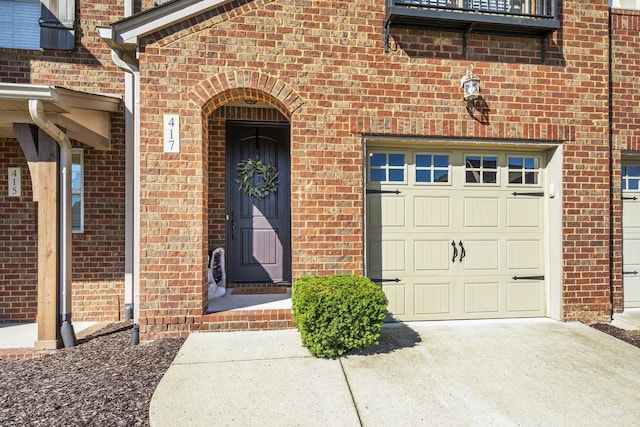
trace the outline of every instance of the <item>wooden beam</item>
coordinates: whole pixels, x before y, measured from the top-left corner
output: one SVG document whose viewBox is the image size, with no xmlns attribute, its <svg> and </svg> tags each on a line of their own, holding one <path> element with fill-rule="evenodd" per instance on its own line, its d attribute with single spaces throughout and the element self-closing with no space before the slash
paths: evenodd
<svg viewBox="0 0 640 427">
<path fill-rule="evenodd" d="M 33 192 L 33 200 L 37 202 L 38 200 L 38 163 L 39 165 L 37 138 L 38 138 L 38 128 L 32 124 L 24 123 L 14 123 L 13 126 L 14 133 L 20 144 L 28 164 L 32 182 Z"/>
<path fill-rule="evenodd" d="M 59 211 L 58 200 L 58 168 L 59 150 L 57 142 L 36 126 L 27 124 L 14 124 L 14 131 L 19 141 L 29 165 L 32 181 L 34 199 L 37 203 L 38 223 L 38 283 L 37 290 L 38 296 L 37 313 L 38 339 L 33 347 L 40 350 L 59 348 L 61 343 L 58 325 L 58 272 L 59 256 L 58 243 L 59 239 L 58 222 Z"/>
</svg>

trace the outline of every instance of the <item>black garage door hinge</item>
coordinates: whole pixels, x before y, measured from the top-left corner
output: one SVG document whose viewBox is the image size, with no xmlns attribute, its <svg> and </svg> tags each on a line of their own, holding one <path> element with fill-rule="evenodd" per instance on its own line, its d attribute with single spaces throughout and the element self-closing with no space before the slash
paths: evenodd
<svg viewBox="0 0 640 427">
<path fill-rule="evenodd" d="M 542 197 L 544 196 L 544 192 L 513 192 L 512 195 L 515 196 L 529 196 Z"/>
<path fill-rule="evenodd" d="M 366 192 L 366 194 L 400 194 L 400 191 L 398 190 L 385 190 L 371 189 L 367 189 Z"/>
<path fill-rule="evenodd" d="M 513 276 L 512 279 L 515 280 L 544 280 L 545 276 L 543 275 L 539 276 Z"/>
</svg>

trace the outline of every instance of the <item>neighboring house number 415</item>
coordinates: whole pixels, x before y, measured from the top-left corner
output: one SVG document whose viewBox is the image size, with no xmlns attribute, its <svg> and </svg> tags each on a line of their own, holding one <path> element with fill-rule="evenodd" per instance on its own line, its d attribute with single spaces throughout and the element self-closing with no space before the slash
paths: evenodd
<svg viewBox="0 0 640 427">
<path fill-rule="evenodd" d="M 164 152 L 169 153 L 179 153 L 180 149 L 180 138 L 179 131 L 180 133 L 179 115 L 164 115 Z"/>
<path fill-rule="evenodd" d="M 9 167 L 8 170 L 8 195 L 11 197 L 21 197 L 21 169 L 18 167 Z"/>
</svg>

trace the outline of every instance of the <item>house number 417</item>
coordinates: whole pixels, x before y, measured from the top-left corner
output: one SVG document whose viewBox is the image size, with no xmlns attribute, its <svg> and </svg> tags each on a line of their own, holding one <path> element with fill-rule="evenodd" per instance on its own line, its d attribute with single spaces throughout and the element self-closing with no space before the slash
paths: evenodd
<svg viewBox="0 0 640 427">
<path fill-rule="evenodd" d="M 169 153 L 179 153 L 180 149 L 180 132 L 179 115 L 164 115 L 164 152 Z"/>
</svg>

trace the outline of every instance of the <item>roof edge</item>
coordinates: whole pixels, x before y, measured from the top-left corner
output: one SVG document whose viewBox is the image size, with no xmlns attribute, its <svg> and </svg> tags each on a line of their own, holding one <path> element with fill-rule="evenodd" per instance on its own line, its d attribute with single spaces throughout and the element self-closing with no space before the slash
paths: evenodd
<svg viewBox="0 0 640 427">
<path fill-rule="evenodd" d="M 137 45 L 140 38 L 147 35 L 185 20 L 204 12 L 210 9 L 224 5 L 231 2 L 233 0 L 176 0 L 123 19 L 111 24 L 112 31 L 111 38 L 114 42 L 120 45 Z"/>
</svg>

